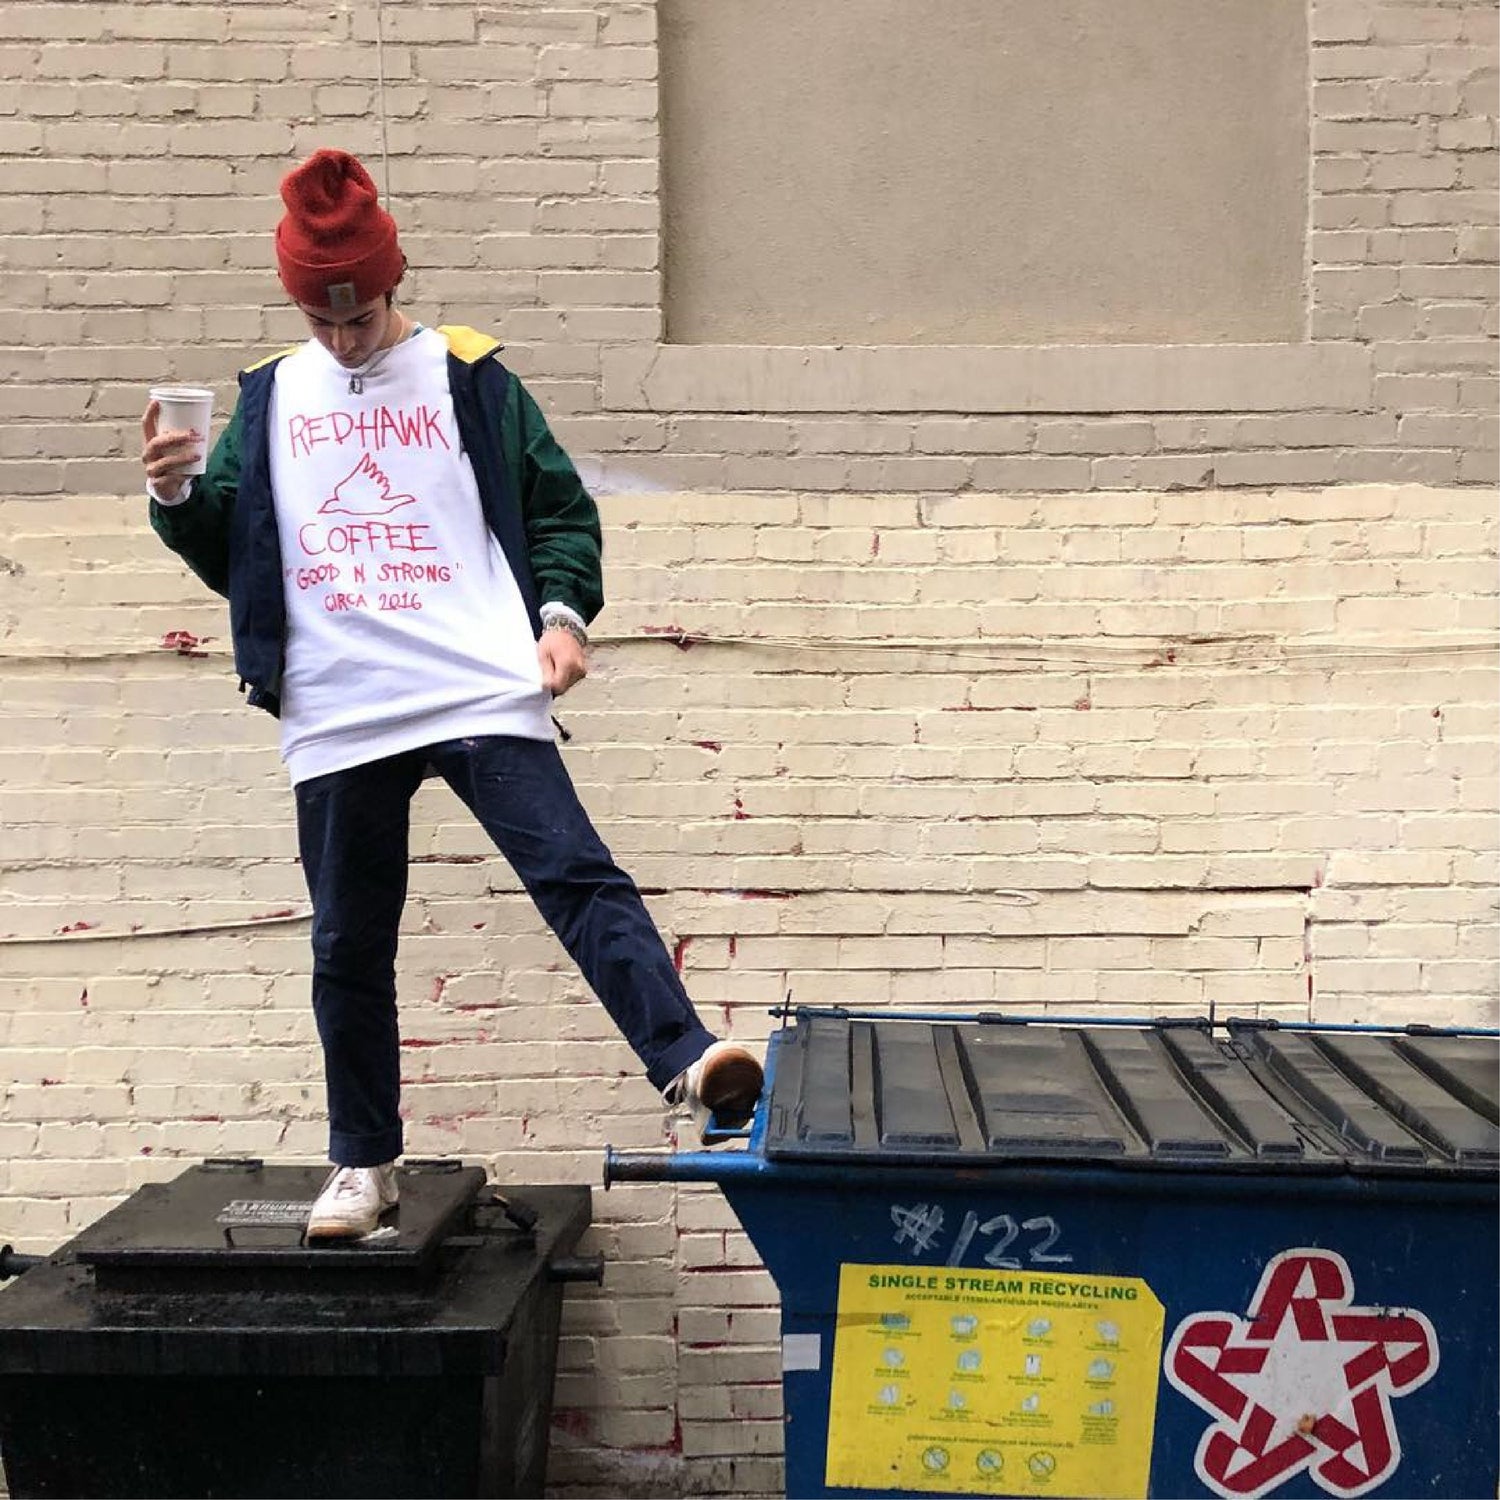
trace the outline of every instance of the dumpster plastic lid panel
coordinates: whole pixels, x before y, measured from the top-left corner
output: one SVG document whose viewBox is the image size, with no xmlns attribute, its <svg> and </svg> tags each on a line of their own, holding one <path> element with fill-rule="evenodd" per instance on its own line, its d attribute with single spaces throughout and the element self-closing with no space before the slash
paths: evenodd
<svg viewBox="0 0 1500 1500">
<path fill-rule="evenodd" d="M 1434 1167 L 1492 1175 L 1500 1163 L 1497 1097 L 1500 1092 L 1500 1043 L 1477 1037 L 1414 1038 L 1358 1033 L 1292 1033 L 1257 1029 L 1246 1036 L 1250 1067 L 1289 1112 L 1334 1135 L 1337 1150 L 1355 1165 L 1426 1169 Z"/>
<path fill-rule="evenodd" d="M 767 1159 L 878 1159 L 886 1163 L 976 1165 L 1049 1160 L 1139 1168 L 1209 1168 L 1227 1171 L 1326 1173 L 1344 1170 L 1492 1175 L 1500 1159 L 1497 1107 L 1500 1041 L 1483 1037 L 1418 1037 L 1382 1034 L 1307 1034 L 1250 1026 L 1223 1039 L 1202 1027 L 1144 1023 L 1137 1027 L 864 1020 L 806 1012 L 782 1039 L 767 1112 Z"/>
</svg>

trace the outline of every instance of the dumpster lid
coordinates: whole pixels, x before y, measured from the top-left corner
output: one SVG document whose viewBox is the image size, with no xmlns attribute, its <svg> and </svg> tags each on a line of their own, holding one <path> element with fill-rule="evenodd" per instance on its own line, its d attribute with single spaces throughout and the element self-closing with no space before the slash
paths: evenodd
<svg viewBox="0 0 1500 1500">
<path fill-rule="evenodd" d="M 985 1164 L 1051 1160 L 1127 1167 L 1318 1174 L 1338 1171 L 1493 1176 L 1500 1163 L 1500 1040 L 1486 1036 L 1327 1032 L 1235 1023 L 1224 1034 L 1202 1024 L 1061 1025 L 1007 1018 L 1007 1023 L 858 1019 L 836 1012 L 802 1011 L 779 1042 L 764 1145 L 767 1159 L 877 1159 L 894 1164 Z"/>
</svg>

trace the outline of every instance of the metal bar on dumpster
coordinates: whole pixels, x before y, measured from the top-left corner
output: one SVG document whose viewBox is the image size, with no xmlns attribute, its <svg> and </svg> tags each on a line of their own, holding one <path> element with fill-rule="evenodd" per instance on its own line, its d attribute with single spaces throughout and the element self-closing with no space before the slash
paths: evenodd
<svg viewBox="0 0 1500 1500">
<path fill-rule="evenodd" d="M 809 1188 L 825 1191 L 850 1185 L 847 1162 L 769 1161 L 754 1151 L 676 1153 L 620 1151 L 606 1145 L 603 1182 L 606 1190 L 620 1183 L 706 1183 L 728 1188 L 764 1189 L 773 1193 Z M 1454 1197 L 1493 1194 L 1493 1185 L 1485 1179 L 1456 1180 L 1413 1174 L 1407 1175 L 1312 1174 L 1279 1179 L 1277 1189 L 1285 1198 L 1380 1203 L 1399 1201 L 1415 1205 L 1451 1202 Z M 1083 1167 L 1069 1169 L 1069 1180 L 1081 1194 L 1130 1199 L 1159 1200 L 1164 1193 L 1181 1190 L 1199 1198 L 1215 1197 L 1225 1201 L 1259 1201 L 1264 1195 L 1266 1177 L 1256 1173 L 1220 1177 L 1207 1189 L 1200 1171 L 1190 1167 L 1147 1170 Z M 989 1189 L 999 1185 L 1021 1188 L 1055 1179 L 1056 1163 L 1027 1161 L 949 1170 L 954 1185 Z M 892 1166 L 880 1169 L 880 1181 L 887 1186 L 920 1187 L 932 1184 L 932 1166 Z"/>
<path fill-rule="evenodd" d="M 1207 1016 L 1179 1017 L 1137 1017 L 1030 1015 L 991 1011 L 965 1012 L 857 1009 L 833 1006 L 784 1005 L 770 1008 L 769 1014 L 781 1018 L 829 1016 L 847 1020 L 902 1021 L 996 1025 L 1032 1025 L 1094 1027 L 1128 1027 L 1261 1028 L 1290 1032 L 1320 1032 L 1442 1037 L 1500 1037 L 1500 1028 L 1455 1026 L 1440 1027 L 1423 1023 L 1391 1024 L 1283 1021 L 1278 1018 L 1229 1017 L 1213 1020 Z"/>
</svg>

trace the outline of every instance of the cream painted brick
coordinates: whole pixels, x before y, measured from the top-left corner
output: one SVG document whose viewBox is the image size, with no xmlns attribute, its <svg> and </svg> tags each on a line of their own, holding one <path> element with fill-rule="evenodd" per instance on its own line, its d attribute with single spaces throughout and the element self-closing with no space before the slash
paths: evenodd
<svg viewBox="0 0 1500 1500">
<path fill-rule="evenodd" d="M 691 983 L 745 1035 L 764 1035 L 766 996 L 901 1003 L 1202 1009 L 1210 992 L 1231 1008 L 1307 1014 L 1300 953 L 1308 914 L 1318 1018 L 1494 1019 L 1493 858 L 1479 834 L 1497 799 L 1491 670 L 1425 654 L 1446 632 L 1491 632 L 1495 596 L 1465 593 L 1493 559 L 1494 412 L 1491 10 L 1475 6 L 1360 7 L 1320 1 L 1314 10 L 1313 130 L 1361 155 L 1315 162 L 1313 337 L 1372 339 L 1370 400 L 1331 411 L 1065 418 L 781 414 L 804 465 L 737 475 L 758 492 L 726 497 L 727 445 L 660 454 L 672 412 L 619 417 L 600 405 L 601 340 L 653 341 L 655 326 L 574 323 L 576 309 L 650 308 L 660 257 L 655 89 L 628 89 L 655 49 L 653 6 L 386 9 L 386 101 L 414 311 L 498 328 L 578 450 L 601 449 L 612 555 L 610 637 L 565 716 L 581 735 L 570 760 L 616 848 L 648 851 L 639 866 Z M 62 411 L 0 417 L 0 485 L 51 497 L 21 534 L 0 496 L 0 553 L 28 571 L 0 578 L 26 622 L 6 649 L 57 651 L 105 639 L 148 650 L 171 627 L 220 636 L 202 663 L 125 654 L 85 680 L 76 666 L 39 657 L 6 675 L 8 748 L 0 812 L 34 857 L 0 881 L 117 878 L 141 896 L 97 911 L 109 927 L 250 914 L 301 900 L 273 726 L 239 710 L 223 653 L 224 619 L 136 522 L 137 552 L 88 551 L 100 516 L 75 498 L 90 482 L 130 489 L 140 384 L 165 375 L 227 383 L 241 352 L 297 338 L 262 253 L 285 157 L 358 122 L 375 84 L 374 15 L 257 5 L 128 8 L 133 41 L 105 40 L 93 4 L 16 9 L 27 45 L 0 48 L 0 76 L 20 79 L 11 142 L 55 141 L 58 153 L 0 162 L 12 225 L 8 391 L 62 391 Z M 306 987 L 306 929 L 0 950 L 7 990 L 26 998 L 0 1033 L 8 1048 L 52 1052 L 92 1076 L 137 1058 L 159 1118 L 93 1083 L 31 1084 L 45 1120 L 0 1122 L 0 1213 L 48 1250 L 133 1185 L 218 1148 L 321 1158 Z M 418 865 L 403 943 L 403 1004 L 422 1085 L 414 1137 L 513 1174 L 593 1181 L 602 1139 L 659 1145 L 661 1114 L 638 1076 L 609 1091 L 610 1127 L 569 1100 L 584 1070 L 634 1067 L 502 866 Z M 660 1363 L 584 1377 L 593 1436 L 552 1456 L 572 1489 L 780 1493 L 777 1316 L 768 1284 L 754 1306 L 694 1307 L 715 1263 L 678 1281 L 672 1215 L 699 1237 L 728 1230 L 676 1209 L 693 1192 L 648 1188 L 653 1219 L 598 1233 L 629 1254 L 570 1368 L 589 1371 L 613 1330 L 660 1341 Z M 721 1454 L 646 1456 L 642 1441 L 673 1442 L 671 1405 L 651 1385 L 676 1360 L 672 1323 L 753 1363 L 716 1371 L 676 1413 L 689 1449 L 701 1420 Z M 895 744 L 858 729 L 872 717 L 1007 722 L 1028 705 L 1056 716 L 1047 740 Z M 701 795 L 709 830 L 738 796 L 754 816 L 723 821 L 735 839 L 802 833 L 811 856 L 685 856 L 680 836 Z M 1040 945 L 1162 932 L 1151 967 L 1044 970 Z M 1265 893 L 1085 884 L 1092 859 L 1107 880 L 1153 836 L 1155 873 L 1190 855 L 1206 881 Z M 1144 668 L 1110 654 L 1108 637 L 1230 632 L 1190 665 Z M 484 853 L 483 836 L 424 791 L 414 849 Z M 1100 710 L 1156 712 L 1160 738 L 1109 741 L 1060 710 L 1089 697 Z M 646 624 L 817 641 L 822 647 L 667 645 Z M 665 621 L 646 575 L 690 566 L 705 592 Z M 42 932 L 75 918 L 72 885 L 23 906 Z M 1339 887 L 1334 859 L 1395 858 L 1381 883 Z M 1452 863 L 1440 883 L 1406 884 L 1400 859 L 1434 852 Z M 753 955 L 753 935 L 811 940 L 809 961 Z M 1330 453 L 1339 488 L 1299 496 L 1263 491 L 1291 472 L 1320 485 Z M 546 100 L 611 110 L 625 81 L 631 116 L 541 116 Z M 989 650 L 891 651 L 892 635 L 979 641 Z M 68 1209 L 56 1173 L 83 1161 L 104 1172 Z M 895 573 L 935 594 L 922 608 L 877 602 Z M 1367 592 L 1388 574 L 1344 569 L 1382 558 L 1410 564 L 1395 594 Z M 535 1107 L 536 1130 L 494 1105 L 494 1076 Z M 1466 489 L 1354 487 L 1363 477 L 1455 480 Z M 85 276 L 117 277 L 121 300 L 75 301 Z M 140 305 L 129 277 L 172 276 L 165 299 Z M 2 1169 L 31 1161 L 46 1180 L 43 1197 Z M 181 1117 L 212 1102 L 244 1111 L 219 1123 Z M 851 467 L 843 459 L 919 456 L 934 463 Z M 1035 906 L 995 901 L 996 883 L 1035 892 Z M 992 853 L 1020 840 L 1049 851 L 1044 861 Z M 1381 965 L 1322 977 L 1322 958 Z M 700 497 L 641 493 L 641 485 L 702 487 Z M 941 493 L 847 494 L 906 482 Z M 255 1102 L 234 1087 L 264 1072 L 269 1089 Z M 750 1252 L 739 1236 L 719 1240 L 726 1265 Z M 43 24 L 81 43 L 39 49 Z M 161 190 L 163 145 L 183 180 Z M 60 257 L 20 263 L 50 236 Z M 1107 494 L 1045 496 L 1057 483 Z"/>
<path fill-rule="evenodd" d="M 639 157 L 654 151 L 656 144 L 656 131 L 650 122 L 633 119 L 550 119 L 539 125 L 538 146 L 544 154 L 582 158 L 606 158 Z"/>
<path fill-rule="evenodd" d="M 1369 185 L 1378 190 L 1419 189 L 1441 189 L 1453 187 L 1458 183 L 1459 162 L 1444 156 L 1387 156 L 1376 159 L 1371 165 Z"/>
<path fill-rule="evenodd" d="M 1409 992 L 1418 989 L 1422 967 L 1414 962 L 1385 961 L 1370 959 L 1347 960 L 1330 958 L 1319 962 L 1315 969 L 1315 982 L 1320 993 L 1352 992 L 1358 994 Z"/>
<path fill-rule="evenodd" d="M 1440 121 L 1437 128 L 1436 139 L 1439 150 L 1465 152 L 1490 150 L 1495 145 L 1496 127 L 1494 119 L 1478 118 L 1462 118 Z"/>
<path fill-rule="evenodd" d="M 916 423 L 914 443 L 918 452 L 996 453 L 1025 451 L 1031 447 L 1034 433 L 1033 423 L 1028 418 L 976 418 L 960 420 L 929 419 Z"/>
<path fill-rule="evenodd" d="M 1500 256 L 1500 234 L 1494 226 L 1486 225 L 1464 227 L 1457 232 L 1458 258 L 1462 261 L 1494 262 Z"/>
<path fill-rule="evenodd" d="M 1343 193 L 1334 195 L 1320 195 L 1314 199 L 1312 219 L 1314 230 L 1345 230 L 1360 229 L 1377 230 L 1390 224 L 1390 203 L 1388 195 Z"/>
<path fill-rule="evenodd" d="M 851 457 L 847 464 L 848 483 L 854 488 L 878 491 L 905 490 L 955 490 L 966 486 L 970 477 L 970 466 L 964 459 L 930 456 L 880 458 Z"/>
<path fill-rule="evenodd" d="M 404 46 L 386 46 L 382 60 L 377 58 L 375 47 L 347 48 L 295 47 L 289 52 L 289 77 L 298 80 L 319 80 L 377 79 L 382 68 L 387 81 L 410 79 L 414 73 L 412 52 Z M 238 71 L 234 64 L 227 64 L 222 71 L 215 72 L 201 59 L 195 59 L 196 68 L 185 76 L 234 78 L 262 76 L 257 73 Z M 432 59 L 466 55 L 469 49 L 445 49 L 423 55 L 423 76 L 432 76 Z M 494 58 L 490 63 L 492 78 L 500 60 Z M 265 75 L 277 79 L 287 75 L 278 72 Z"/>
<path fill-rule="evenodd" d="M 601 20 L 601 41 L 611 45 L 629 45 L 656 41 L 657 34 L 655 6 L 647 5 L 613 3 L 603 12 Z"/>
<path fill-rule="evenodd" d="M 1313 76 L 1318 79 L 1362 78 L 1381 79 L 1396 79 L 1418 77 L 1424 70 L 1428 61 L 1427 52 L 1418 46 L 1332 45 L 1316 47 L 1313 52 Z"/>
<path fill-rule="evenodd" d="M 1375 40 L 1383 42 L 1454 42 L 1462 35 L 1465 12 L 1461 9 L 1442 9 L 1432 6 L 1383 5 L 1373 11 Z"/>
<path fill-rule="evenodd" d="M 1311 9 L 1310 38 L 1314 43 L 1365 42 L 1373 32 L 1371 6 L 1364 0 L 1319 0 Z"/>
<path fill-rule="evenodd" d="M 1439 409 L 1451 409 L 1458 403 L 1459 381 L 1453 376 L 1409 375 L 1377 375 L 1375 382 L 1376 398 L 1384 404 L 1406 410 Z"/>
<path fill-rule="evenodd" d="M 559 81 L 551 83 L 547 90 L 547 113 L 554 118 L 621 118 L 631 120 L 654 119 L 659 108 L 655 84 L 644 83 Z"/>
<path fill-rule="evenodd" d="M 557 45 L 543 48 L 538 58 L 537 77 L 545 79 L 613 81 L 654 80 L 657 75 L 657 52 L 655 46 L 632 46 L 615 44 L 602 47 L 575 45 Z M 619 38 L 606 36 L 606 42 L 617 42 Z"/>
<path fill-rule="evenodd" d="M 1450 191 L 1446 192 L 1396 192 L 1392 206 L 1392 222 L 1398 225 L 1468 225 L 1482 219 L 1492 195 L 1480 192 Z"/>
<path fill-rule="evenodd" d="M 1203 976 L 1202 1004 L 1227 1014 L 1253 1014 L 1266 1010 L 1279 1011 L 1295 1020 L 1306 1014 L 1309 999 L 1306 975 L 1299 971 L 1291 973 L 1212 974 Z"/>
<path fill-rule="evenodd" d="M 227 16 L 229 34 L 232 39 L 248 38 L 267 41 L 290 41 L 305 43 L 310 32 L 322 39 L 342 41 L 347 32 L 345 19 L 311 8 L 305 12 L 292 11 L 281 5 L 242 5 L 232 9 Z"/>
<path fill-rule="evenodd" d="M 1405 850 L 1335 853 L 1330 862 L 1329 877 L 1337 885 L 1392 884 L 1405 886 L 1447 884 L 1454 876 L 1453 856 L 1439 850 L 1409 849 Z"/>
<path fill-rule="evenodd" d="M 496 40 L 518 40 L 533 48 L 543 41 L 560 40 L 591 42 L 598 37 L 601 19 L 598 10 L 547 5 L 549 6 L 483 9 L 478 16 L 479 40 L 492 43 Z"/>
<path fill-rule="evenodd" d="M 1172 456 L 1150 456 L 1145 457 L 1100 459 L 1091 466 L 1091 482 L 1098 489 L 1135 489 L 1140 488 L 1199 489 L 1211 486 L 1217 477 L 1213 459 Z"/>
<path fill-rule="evenodd" d="M 792 446 L 795 451 L 813 453 L 906 453 L 913 447 L 913 434 L 910 426 L 883 420 L 868 420 L 824 421 L 796 421 L 792 425 Z"/>
<path fill-rule="evenodd" d="M 1420 330 L 1423 335 L 1432 338 L 1471 338 L 1486 332 L 1490 311 L 1483 303 L 1452 303 L 1429 305 L 1421 309 Z"/>
<path fill-rule="evenodd" d="M 1076 490 L 1087 488 L 1090 481 L 1090 464 L 1085 458 L 1039 456 L 985 457 L 974 460 L 972 481 L 975 488 L 1027 492 Z"/>
<path fill-rule="evenodd" d="M 1314 158 L 1312 188 L 1316 193 L 1331 193 L 1357 191 L 1370 186 L 1370 162 L 1367 156 L 1352 154 L 1348 155 L 1325 155 Z"/>
<path fill-rule="evenodd" d="M 1462 94 L 1457 82 L 1417 82 L 1382 82 L 1376 85 L 1371 113 L 1373 117 L 1404 120 L 1415 118 L 1430 130 L 1428 118 L 1454 116 L 1462 106 Z"/>
<path fill-rule="evenodd" d="M 1424 962 L 1421 966 L 1422 986 L 1425 991 L 1441 995 L 1469 995 L 1483 997 L 1493 1014 L 1495 997 L 1500 991 L 1500 962 Z"/>
<path fill-rule="evenodd" d="M 675 447 L 696 452 L 711 451 L 738 454 L 786 454 L 793 449 L 792 427 L 789 422 L 746 418 L 682 417 L 672 419 L 667 428 L 668 441 Z"/>
</svg>

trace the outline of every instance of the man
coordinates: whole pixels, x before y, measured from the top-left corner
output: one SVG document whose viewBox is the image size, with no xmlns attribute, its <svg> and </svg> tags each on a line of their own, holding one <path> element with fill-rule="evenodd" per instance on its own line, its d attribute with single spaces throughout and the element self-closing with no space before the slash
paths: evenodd
<svg viewBox="0 0 1500 1500">
<path fill-rule="evenodd" d="M 398 925 L 406 894 L 410 799 L 425 774 L 441 775 L 490 835 L 668 1100 L 727 1122 L 747 1119 L 761 1090 L 761 1065 L 743 1046 L 714 1040 L 698 1018 L 632 881 L 613 861 L 579 802 L 555 745 L 549 704 L 586 675 L 587 625 L 602 606 L 598 511 L 528 392 L 499 362 L 497 342 L 468 328 L 424 329 L 393 304 L 406 261 L 367 171 L 349 154 L 322 149 L 285 177 L 275 245 L 280 281 L 309 324 L 309 341 L 242 371 L 237 409 L 198 478 L 182 474 L 201 453 L 203 434 L 160 430 L 157 402 L 142 417 L 152 527 L 212 589 L 228 596 L 236 666 L 249 702 L 276 714 L 295 796 L 300 852 L 313 907 L 313 1002 L 324 1056 L 333 1169 L 309 1217 L 309 1239 L 366 1235 L 397 1198 L 395 1162 L 402 1150 L 395 970 Z"/>
</svg>

